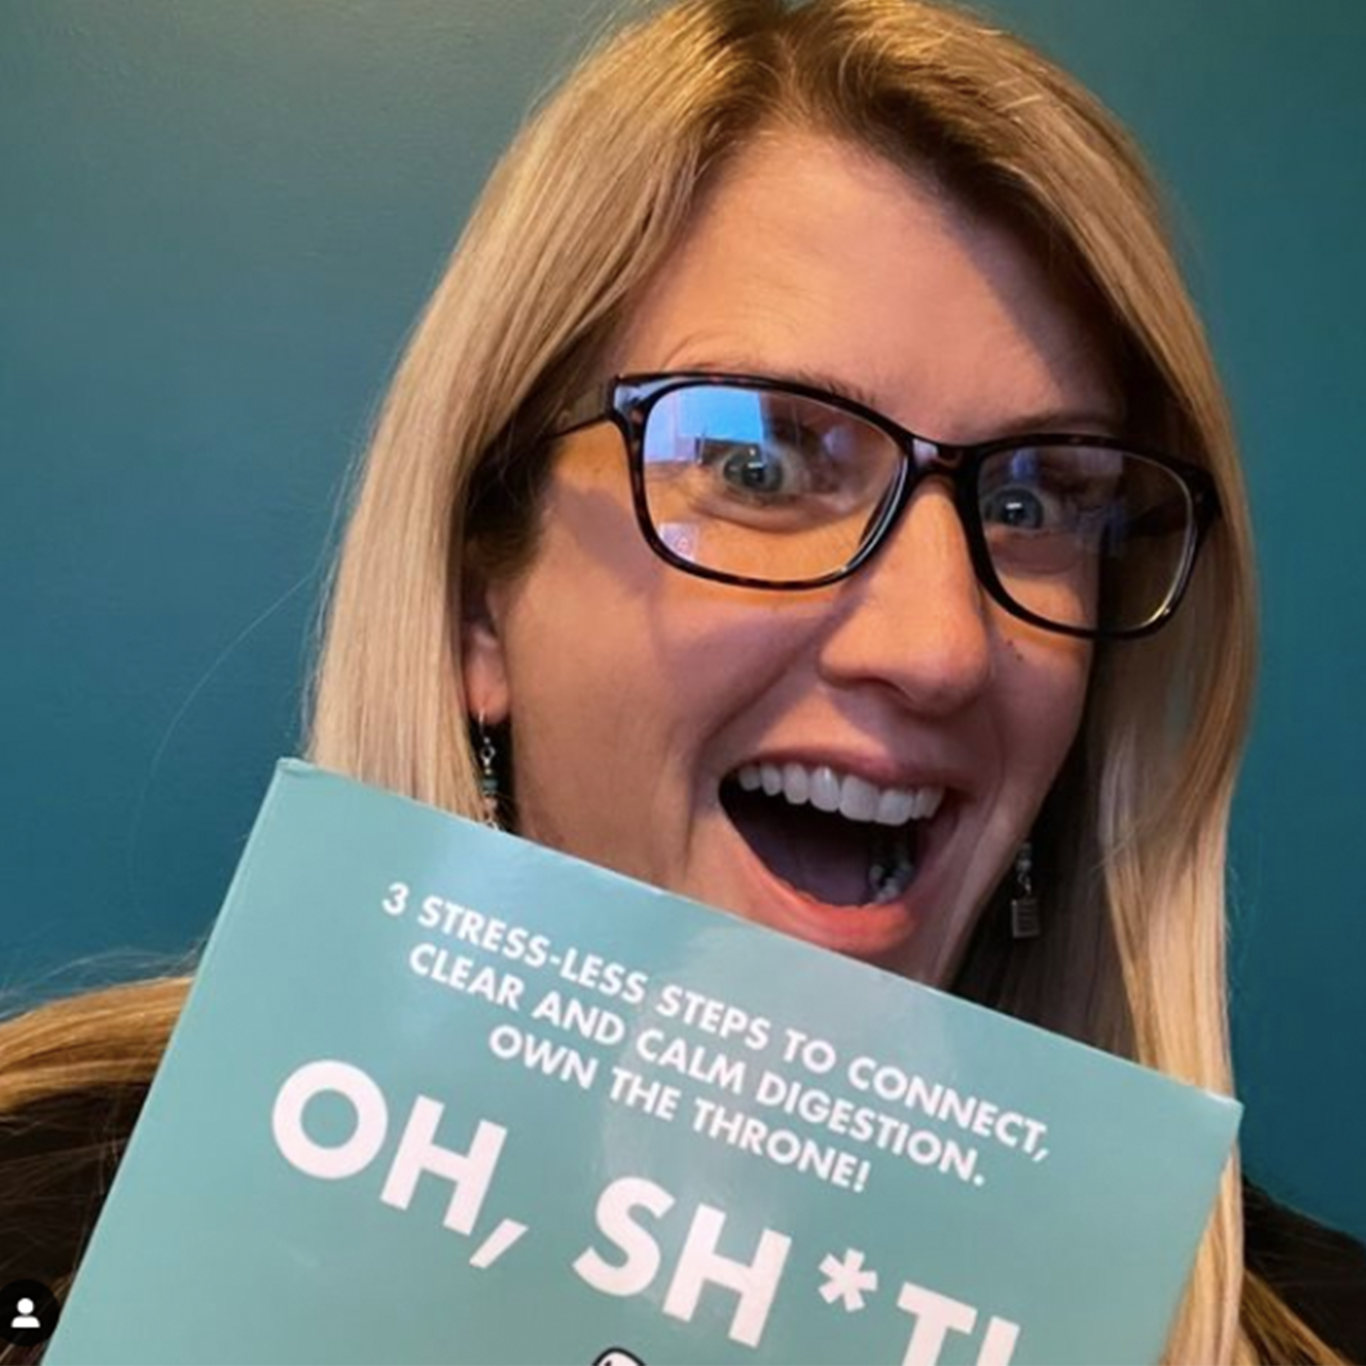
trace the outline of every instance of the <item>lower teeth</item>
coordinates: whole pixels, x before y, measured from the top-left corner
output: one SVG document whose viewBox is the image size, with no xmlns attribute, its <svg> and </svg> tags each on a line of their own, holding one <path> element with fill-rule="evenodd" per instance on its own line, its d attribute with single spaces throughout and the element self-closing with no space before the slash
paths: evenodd
<svg viewBox="0 0 1366 1366">
<path fill-rule="evenodd" d="M 896 899 L 908 888 L 916 872 L 914 864 L 903 863 L 890 870 L 885 870 L 875 864 L 869 871 L 869 889 L 872 901 L 878 904 L 886 903 Z"/>
<path fill-rule="evenodd" d="M 868 870 L 868 889 L 872 902 L 879 904 L 890 902 L 904 893 L 914 879 L 917 870 L 909 848 L 905 831 L 898 831 L 887 839 L 870 862 Z"/>
</svg>

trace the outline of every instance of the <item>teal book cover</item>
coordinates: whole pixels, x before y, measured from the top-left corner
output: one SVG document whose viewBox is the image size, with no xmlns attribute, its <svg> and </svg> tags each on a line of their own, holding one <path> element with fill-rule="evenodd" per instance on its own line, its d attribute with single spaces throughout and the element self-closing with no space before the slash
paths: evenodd
<svg viewBox="0 0 1366 1366">
<path fill-rule="evenodd" d="M 175 1363 L 903 1363 L 907 1366 L 1087 1366 L 1158 1361 L 1238 1125 L 1238 1105 L 1005 1017 L 510 836 L 290 760 L 279 767 L 44 1360 L 51 1366 Z"/>
</svg>

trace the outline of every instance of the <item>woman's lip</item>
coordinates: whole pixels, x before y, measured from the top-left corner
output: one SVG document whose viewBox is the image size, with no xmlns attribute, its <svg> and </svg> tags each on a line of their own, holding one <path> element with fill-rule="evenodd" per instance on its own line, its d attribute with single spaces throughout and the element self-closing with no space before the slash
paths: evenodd
<svg viewBox="0 0 1366 1366">
<path fill-rule="evenodd" d="M 734 844 L 746 894 L 748 919 L 829 950 L 870 962 L 892 959 L 911 941 L 926 918 L 939 903 L 945 864 L 945 848 L 956 811 L 928 823 L 926 834 L 933 828 L 934 838 L 923 843 L 921 868 L 909 889 L 889 903 L 839 907 L 813 899 L 776 876 L 758 856 L 727 817 L 726 824 Z"/>
</svg>

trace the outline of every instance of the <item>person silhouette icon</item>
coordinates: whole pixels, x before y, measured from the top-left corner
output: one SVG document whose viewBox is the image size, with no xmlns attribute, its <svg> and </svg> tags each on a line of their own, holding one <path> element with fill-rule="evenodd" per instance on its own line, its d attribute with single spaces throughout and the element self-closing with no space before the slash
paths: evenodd
<svg viewBox="0 0 1366 1366">
<path fill-rule="evenodd" d="M 10 1281 L 0 1286 L 0 1360 L 6 1359 L 4 1345 L 33 1346 L 46 1342 L 55 1331 L 61 1316 L 61 1304 L 48 1286 L 38 1280 L 27 1278 Z"/>
<path fill-rule="evenodd" d="M 17 1300 L 16 1308 L 17 1312 L 10 1322 L 10 1328 L 22 1329 L 41 1328 L 41 1323 L 34 1313 L 35 1303 L 31 1298 L 23 1297 Z"/>
</svg>

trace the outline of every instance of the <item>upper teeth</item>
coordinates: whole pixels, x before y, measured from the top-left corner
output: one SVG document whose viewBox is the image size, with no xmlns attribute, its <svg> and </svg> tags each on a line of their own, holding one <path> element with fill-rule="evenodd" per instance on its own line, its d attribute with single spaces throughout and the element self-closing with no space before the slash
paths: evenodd
<svg viewBox="0 0 1366 1366">
<path fill-rule="evenodd" d="M 828 766 L 809 767 L 795 762 L 777 764 L 765 763 L 742 765 L 736 776 L 741 788 L 750 791 L 761 789 L 770 796 L 781 796 L 794 805 L 811 804 L 821 811 L 836 812 L 851 820 L 898 826 L 912 819 L 929 819 L 936 813 L 944 797 L 944 788 L 935 786 L 911 788 L 881 788 L 855 775 L 840 775 Z"/>
</svg>

